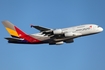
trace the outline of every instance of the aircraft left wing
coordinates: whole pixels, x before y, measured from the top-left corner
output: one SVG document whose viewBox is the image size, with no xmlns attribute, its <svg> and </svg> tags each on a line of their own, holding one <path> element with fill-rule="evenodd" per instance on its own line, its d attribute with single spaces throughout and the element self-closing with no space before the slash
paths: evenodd
<svg viewBox="0 0 105 70">
<path fill-rule="evenodd" d="M 41 32 L 51 30 L 53 29 L 46 28 L 44 27 L 31 25 L 31 27 L 32 27 L 40 31 Z"/>
<path fill-rule="evenodd" d="M 40 31 L 40 33 L 41 31 L 43 35 L 44 34 L 50 36 L 54 35 L 53 32 L 54 29 L 47 28 L 40 26 L 36 26 L 32 25 L 30 26 Z"/>
</svg>

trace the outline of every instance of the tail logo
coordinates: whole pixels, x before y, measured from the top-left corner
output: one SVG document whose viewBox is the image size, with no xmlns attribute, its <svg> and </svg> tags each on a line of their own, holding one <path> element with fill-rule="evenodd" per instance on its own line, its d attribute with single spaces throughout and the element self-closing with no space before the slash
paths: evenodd
<svg viewBox="0 0 105 70">
<path fill-rule="evenodd" d="M 18 38 L 18 36 L 17 32 L 11 29 L 6 27 L 6 29 L 10 35 L 17 36 Z"/>
<path fill-rule="evenodd" d="M 19 38 L 20 37 L 23 35 L 19 34 Z"/>
</svg>

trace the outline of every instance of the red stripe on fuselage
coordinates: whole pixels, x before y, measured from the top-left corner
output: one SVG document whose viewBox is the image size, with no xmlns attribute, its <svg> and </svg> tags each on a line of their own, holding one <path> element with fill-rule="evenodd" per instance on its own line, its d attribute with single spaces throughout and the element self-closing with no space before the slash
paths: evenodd
<svg viewBox="0 0 105 70">
<path fill-rule="evenodd" d="M 31 43 L 40 43 L 41 41 L 30 36 L 25 33 L 21 30 L 15 26 L 14 26 L 16 30 L 16 32 L 17 32 L 19 37 L 24 39 Z"/>
</svg>

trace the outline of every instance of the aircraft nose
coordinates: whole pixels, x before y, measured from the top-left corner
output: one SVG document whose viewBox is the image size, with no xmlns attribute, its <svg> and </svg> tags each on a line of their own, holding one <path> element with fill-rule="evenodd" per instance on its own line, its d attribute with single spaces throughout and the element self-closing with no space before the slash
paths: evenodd
<svg viewBox="0 0 105 70">
<path fill-rule="evenodd" d="M 101 33 L 103 30 L 103 28 L 101 26 L 100 29 Z"/>
</svg>

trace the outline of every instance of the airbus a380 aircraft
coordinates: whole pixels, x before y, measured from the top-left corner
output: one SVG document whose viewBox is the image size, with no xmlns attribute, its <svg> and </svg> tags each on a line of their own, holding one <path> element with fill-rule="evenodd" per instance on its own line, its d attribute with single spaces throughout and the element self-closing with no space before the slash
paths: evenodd
<svg viewBox="0 0 105 70">
<path fill-rule="evenodd" d="M 65 43 L 73 43 L 75 38 L 76 38 L 89 35 L 95 34 L 99 33 L 103 31 L 103 28 L 98 26 L 99 25 L 92 24 L 88 24 L 76 26 L 67 28 L 58 29 L 54 29 L 44 28 L 45 27 L 31 25 L 31 27 L 38 29 L 40 32 L 41 33 L 31 34 L 27 34 L 21 30 L 17 27 L 13 25 L 13 24 L 8 21 L 4 21 L 2 22 L 8 32 L 11 36 L 12 37 L 6 37 L 5 39 L 9 40 L 8 41 L 8 43 L 24 44 L 39 44 L 48 43 L 50 45 L 59 45 Z"/>
</svg>

